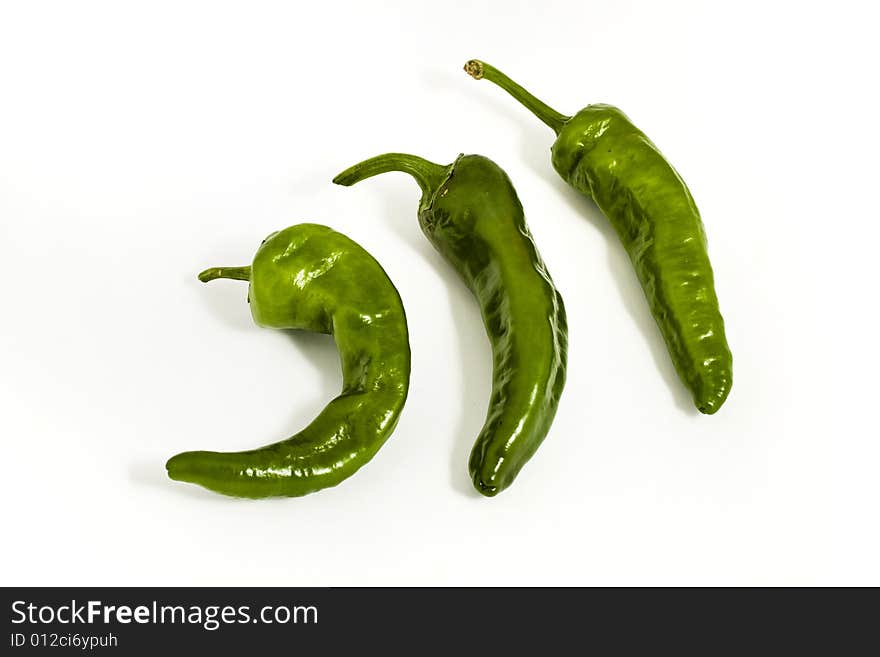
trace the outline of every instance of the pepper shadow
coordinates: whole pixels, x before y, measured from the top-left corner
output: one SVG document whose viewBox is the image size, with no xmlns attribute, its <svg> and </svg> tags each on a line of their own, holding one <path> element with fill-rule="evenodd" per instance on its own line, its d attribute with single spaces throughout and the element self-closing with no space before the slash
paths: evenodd
<svg viewBox="0 0 880 657">
<path fill-rule="evenodd" d="M 281 440 L 301 430 L 334 398 L 342 391 L 341 361 L 332 335 L 302 330 L 278 330 L 259 327 L 254 323 L 248 305 L 242 302 L 247 300 L 247 283 L 221 280 L 210 283 L 215 287 L 210 294 L 201 294 L 201 299 L 213 316 L 228 327 L 238 331 L 245 331 L 257 335 L 263 331 L 270 331 L 277 335 L 284 335 L 308 362 L 309 367 L 293 370 L 291 374 L 298 386 L 291 385 L 292 390 L 306 386 L 310 392 L 306 398 L 299 397 L 293 422 L 289 422 L 276 439 L 271 439 L 261 444 Z"/>
<path fill-rule="evenodd" d="M 451 484 L 455 490 L 470 498 L 483 499 L 474 487 L 468 468 L 471 451 L 485 421 L 490 398 L 493 372 L 491 348 L 476 300 L 462 280 L 453 272 L 452 280 L 448 282 L 448 293 L 462 365 L 462 372 L 468 372 L 462 377 L 461 414 L 456 430 L 450 465 Z M 441 259 L 439 263 L 448 268 L 447 264 Z"/>
<path fill-rule="evenodd" d="M 453 489 L 470 498 L 482 498 L 473 487 L 468 472 L 468 464 L 470 452 L 484 422 L 491 389 L 491 349 L 485 333 L 476 300 L 459 276 L 429 242 L 419 227 L 417 213 L 420 192 L 408 175 L 401 173 L 399 185 L 375 185 L 385 194 L 386 210 L 383 214 L 391 229 L 409 247 L 425 260 L 443 281 L 447 290 L 459 353 L 460 371 L 465 372 L 460 389 L 460 414 L 453 436 L 450 466 L 450 481 Z"/>
<path fill-rule="evenodd" d="M 329 402 L 342 392 L 342 369 L 340 357 L 333 336 L 325 334 L 299 330 L 280 331 L 291 341 L 293 346 L 306 358 L 310 366 L 308 372 L 302 369 L 294 370 L 291 374 L 301 386 L 305 385 L 311 390 L 308 399 L 292 398 L 292 404 L 296 407 L 290 420 L 279 430 L 278 438 L 268 441 L 283 440 L 302 430 L 318 415 Z"/>
<path fill-rule="evenodd" d="M 664 381 L 675 405 L 687 415 L 699 415 L 689 393 L 677 375 L 659 329 L 652 315 L 643 291 L 631 263 L 612 226 L 592 200 L 586 198 L 567 184 L 552 167 L 550 149 L 555 139 L 555 134 L 499 89 L 491 89 L 499 93 L 500 97 L 472 94 L 475 102 L 486 107 L 489 116 L 503 116 L 520 134 L 522 157 L 529 169 L 557 192 L 574 213 L 586 219 L 586 223 L 599 233 L 607 246 L 606 264 L 615 282 L 624 308 L 645 341 L 656 369 Z M 552 271 L 552 262 L 557 258 L 571 258 L 571 253 L 554 253 L 547 247 L 545 257 Z M 570 302 L 590 303 L 588 298 Z M 626 345 L 620 344 L 617 348 L 626 350 Z M 588 276 L 586 269 L 583 276 Z"/>
<path fill-rule="evenodd" d="M 248 283 L 243 281 L 219 279 L 208 283 L 203 283 L 192 276 L 187 276 L 186 285 L 199 286 L 197 290 L 199 302 L 207 307 L 212 317 L 223 325 L 236 331 L 252 331 L 255 327 L 247 303 Z"/>
<path fill-rule="evenodd" d="M 212 294 L 202 294 L 203 302 L 209 307 L 212 314 L 223 323 L 237 331 L 246 331 L 257 336 L 260 332 L 269 331 L 276 335 L 282 335 L 291 342 L 291 347 L 305 357 L 308 366 L 291 370 L 291 402 L 295 409 L 291 418 L 270 437 L 252 446 L 257 447 L 288 438 L 301 430 L 315 418 L 332 399 L 339 395 L 342 389 L 341 363 L 334 339 L 331 335 L 302 330 L 280 330 L 263 328 L 256 325 L 246 304 L 242 304 L 242 298 L 246 299 L 247 285 L 239 281 L 214 281 L 213 286 L 222 287 L 218 283 L 230 283 L 225 290 L 212 290 Z M 294 391 L 305 388 L 310 392 L 306 395 L 294 396 Z"/>
</svg>

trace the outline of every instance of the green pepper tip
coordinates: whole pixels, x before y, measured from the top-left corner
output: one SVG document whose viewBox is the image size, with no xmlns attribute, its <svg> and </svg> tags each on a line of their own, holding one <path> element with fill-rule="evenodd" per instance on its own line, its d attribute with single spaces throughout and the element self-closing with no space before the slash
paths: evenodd
<svg viewBox="0 0 880 657">
<path fill-rule="evenodd" d="M 703 414 L 711 415 L 717 412 L 726 398 L 727 394 L 725 390 L 723 396 L 720 395 L 716 398 L 712 398 L 705 400 L 697 405 L 698 411 Z"/>
<path fill-rule="evenodd" d="M 487 485 L 477 478 L 474 482 L 476 490 L 482 495 L 486 497 L 494 497 L 499 493 L 501 489 L 497 486 L 493 486 Z"/>
<path fill-rule="evenodd" d="M 350 174 L 350 170 L 346 170 L 336 175 L 331 181 L 335 184 L 345 186 L 347 187 L 353 185 L 355 181 Z"/>
<path fill-rule="evenodd" d="M 181 453 L 172 457 L 166 462 L 165 467 L 169 478 L 176 481 L 188 481 L 185 474 L 185 467 L 186 453 Z"/>
</svg>

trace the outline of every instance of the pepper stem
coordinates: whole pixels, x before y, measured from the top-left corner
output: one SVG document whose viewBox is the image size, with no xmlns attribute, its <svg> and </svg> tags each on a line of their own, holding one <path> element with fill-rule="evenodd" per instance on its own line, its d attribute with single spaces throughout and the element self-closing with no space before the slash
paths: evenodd
<svg viewBox="0 0 880 657">
<path fill-rule="evenodd" d="M 558 135 L 565 122 L 571 118 L 556 111 L 534 96 L 493 66 L 479 60 L 473 59 L 465 64 L 464 69 L 470 76 L 477 80 L 485 78 L 502 88 L 523 105 Z"/>
<path fill-rule="evenodd" d="M 443 183 L 448 167 L 434 163 L 414 155 L 402 153 L 387 153 L 363 161 L 345 170 L 333 178 L 333 183 L 345 186 L 350 186 L 364 179 L 380 174 L 392 171 L 398 171 L 410 174 L 416 181 L 424 194 L 429 195 Z"/>
<path fill-rule="evenodd" d="M 217 279 L 230 279 L 248 281 L 250 280 L 251 267 L 245 266 L 243 267 L 216 267 L 207 269 L 201 272 L 198 276 L 199 280 L 203 282 L 208 282 Z"/>
</svg>

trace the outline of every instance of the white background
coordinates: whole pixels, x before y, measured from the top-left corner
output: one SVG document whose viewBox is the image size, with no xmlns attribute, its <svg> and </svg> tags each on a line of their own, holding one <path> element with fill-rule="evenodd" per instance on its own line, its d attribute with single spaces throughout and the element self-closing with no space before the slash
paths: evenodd
<svg viewBox="0 0 880 657">
<path fill-rule="evenodd" d="M 0 581 L 6 585 L 390 585 L 879 584 L 876 290 L 878 135 L 876 22 L 861 9 L 871 3 L 471 2 L 438 3 L 6 2 L 0 5 L 0 263 L 3 279 L 0 333 L 0 428 L 4 453 Z M 368 466 L 338 487 L 299 499 L 242 502 L 166 479 L 164 461 L 181 450 L 253 448 L 297 432 L 338 392 L 341 380 L 332 338 L 259 329 L 250 319 L 243 282 L 198 283 L 195 274 L 209 265 L 246 265 L 267 233 L 300 221 L 326 223 L 358 240 L 379 259 L 401 292 L 408 313 L 413 360 L 410 396 L 396 433 Z M 511 488 L 493 500 L 472 492 L 466 457 L 484 419 L 491 378 L 490 351 L 474 299 L 418 230 L 418 187 L 404 174 L 388 174 L 348 189 L 330 184 L 333 174 L 363 158 L 396 149 L 446 163 L 461 151 L 487 154 L 510 173 L 536 241 L 567 304 L 570 329 L 569 378 L 551 434 Z M 688 182 L 702 211 L 734 362 L 733 394 L 715 417 L 698 415 L 674 372 L 625 254 L 599 210 L 565 186 L 549 165 L 552 133 L 491 83 L 472 81 L 460 68 L 472 56 L 493 63 L 564 113 L 597 101 L 619 105 L 655 142 Z"/>
</svg>

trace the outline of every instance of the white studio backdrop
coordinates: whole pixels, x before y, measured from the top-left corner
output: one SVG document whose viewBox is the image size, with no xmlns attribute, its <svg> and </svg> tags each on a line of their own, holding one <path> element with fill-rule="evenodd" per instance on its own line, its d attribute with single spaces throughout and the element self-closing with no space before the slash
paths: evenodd
<svg viewBox="0 0 880 657">
<path fill-rule="evenodd" d="M 4 278 L 0 349 L 0 427 L 5 453 L 0 580 L 5 585 L 396 585 L 880 584 L 876 429 L 871 414 L 877 367 L 876 290 L 868 269 L 878 243 L 876 45 L 867 3 L 505 2 L 5 2 L 0 5 L 0 258 Z M 164 461 L 187 449 L 241 450 L 279 440 L 301 429 L 338 392 L 342 377 L 331 337 L 260 330 L 251 320 L 243 282 L 198 283 L 196 273 L 211 265 L 246 265 L 266 234 L 302 220 L 327 224 L 357 240 L 380 261 L 401 293 L 409 320 L 413 368 L 409 399 L 396 433 L 368 466 L 338 487 L 299 499 L 242 502 L 166 479 Z M 569 377 L 551 434 L 511 488 L 493 500 L 472 492 L 466 458 L 484 419 L 491 380 L 491 353 L 474 299 L 417 228 L 418 188 L 403 174 L 388 174 L 347 189 L 330 184 L 333 175 L 359 160 L 388 151 L 412 152 L 445 164 L 462 151 L 487 155 L 505 168 L 516 186 L 537 245 L 566 301 L 570 328 Z M 597 101 L 618 105 L 650 136 L 688 182 L 702 213 L 734 361 L 734 387 L 725 407 L 714 417 L 699 416 L 675 374 L 626 256 L 601 213 L 558 179 L 548 160 L 553 134 L 498 88 L 467 77 L 461 67 L 472 56 L 492 62 L 563 113 Z"/>
</svg>

